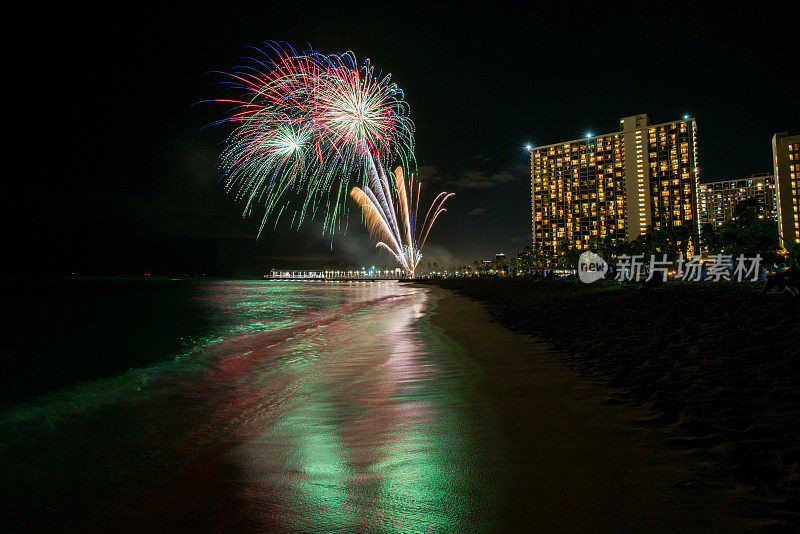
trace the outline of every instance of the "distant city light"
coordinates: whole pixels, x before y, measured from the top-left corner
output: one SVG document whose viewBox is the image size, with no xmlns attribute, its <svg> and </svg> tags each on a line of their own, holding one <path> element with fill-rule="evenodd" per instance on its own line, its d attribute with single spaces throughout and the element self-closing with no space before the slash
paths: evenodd
<svg viewBox="0 0 800 534">
<path fill-rule="evenodd" d="M 525 147 L 526 150 L 529 151 L 532 149 L 532 145 L 530 144 L 526 144 Z"/>
<path fill-rule="evenodd" d="M 689 116 L 690 115 L 686 114 L 683 116 L 684 120 L 685 120 L 689 118 Z"/>
<path fill-rule="evenodd" d="M 593 132 L 589 131 L 586 132 L 586 137 L 589 138 L 591 138 L 593 136 Z"/>
</svg>

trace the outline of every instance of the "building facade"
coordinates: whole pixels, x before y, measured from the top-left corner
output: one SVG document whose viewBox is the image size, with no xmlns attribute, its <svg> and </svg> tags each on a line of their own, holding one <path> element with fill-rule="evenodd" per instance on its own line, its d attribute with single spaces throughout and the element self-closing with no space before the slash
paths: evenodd
<svg viewBox="0 0 800 534">
<path fill-rule="evenodd" d="M 698 185 L 697 130 L 695 119 L 688 116 L 681 120 L 650 125 L 646 113 L 620 119 L 620 131 L 530 149 L 533 247 L 554 253 L 562 242 L 585 250 L 592 239 L 634 239 L 646 231 L 647 227 L 664 228 L 688 226 L 695 232 L 699 232 L 699 213 L 696 199 Z"/>
<path fill-rule="evenodd" d="M 776 199 L 776 212 L 781 246 L 788 249 L 800 243 L 800 222 L 799 217 L 800 209 L 800 135 L 789 136 L 787 132 L 774 134 L 772 141 Z"/>
<path fill-rule="evenodd" d="M 732 220 L 735 209 L 739 202 L 749 198 L 755 198 L 759 204 L 759 217 L 766 220 L 776 221 L 776 201 L 774 176 L 769 173 L 753 174 L 750 178 L 717 181 L 701 184 L 698 188 L 698 201 L 700 209 L 700 224 L 712 223 L 715 227 Z"/>
</svg>

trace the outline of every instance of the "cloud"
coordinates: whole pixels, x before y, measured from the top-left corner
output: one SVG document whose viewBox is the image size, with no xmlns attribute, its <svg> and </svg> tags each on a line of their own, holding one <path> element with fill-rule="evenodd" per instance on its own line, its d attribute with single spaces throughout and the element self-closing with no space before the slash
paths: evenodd
<svg viewBox="0 0 800 534">
<path fill-rule="evenodd" d="M 422 254 L 422 259 L 419 268 L 423 272 L 428 263 L 437 263 L 441 269 L 448 268 L 454 268 L 464 263 L 447 249 L 437 245 L 429 244 L 424 247 Z"/>
<path fill-rule="evenodd" d="M 509 182 L 514 180 L 513 176 L 504 172 L 496 173 L 491 175 L 482 171 L 470 170 L 464 173 L 456 182 L 457 185 L 463 188 L 473 189 L 474 188 L 490 188 L 496 185 Z"/>
<path fill-rule="evenodd" d="M 524 165 L 513 165 L 494 172 L 477 169 L 470 169 L 455 175 L 441 172 L 439 168 L 433 165 L 424 165 L 419 167 L 416 176 L 419 181 L 429 185 L 440 184 L 447 188 L 474 189 L 485 189 L 516 181 L 521 177 L 527 176 L 528 167 Z M 483 161 L 490 161 L 487 156 L 477 156 Z"/>
<path fill-rule="evenodd" d="M 480 170 L 469 170 L 461 174 L 459 178 L 453 182 L 460 188 L 475 189 L 490 188 L 499 185 L 512 182 L 525 175 L 527 167 L 520 165 L 516 165 L 491 173 Z"/>
<path fill-rule="evenodd" d="M 443 178 L 439 170 L 436 166 L 432 165 L 423 165 L 418 167 L 416 175 L 416 179 L 427 184 L 431 184 L 443 181 Z"/>
<path fill-rule="evenodd" d="M 485 211 L 485 209 L 483 208 L 478 207 L 471 210 L 468 214 L 468 216 L 478 216 L 482 215 Z"/>
</svg>

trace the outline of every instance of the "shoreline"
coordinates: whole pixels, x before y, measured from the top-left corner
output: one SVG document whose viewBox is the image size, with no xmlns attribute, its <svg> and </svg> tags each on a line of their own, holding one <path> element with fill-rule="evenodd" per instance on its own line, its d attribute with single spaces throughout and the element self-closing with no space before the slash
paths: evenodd
<svg viewBox="0 0 800 534">
<path fill-rule="evenodd" d="M 635 423 L 652 417 L 644 408 L 621 404 L 619 391 L 591 382 L 569 363 L 566 355 L 527 335 L 514 332 L 495 322 L 483 306 L 457 293 L 425 284 L 437 301 L 428 314 L 430 322 L 458 344 L 480 368 L 479 390 L 489 405 L 502 435 L 497 437 L 509 471 L 503 493 L 500 516 L 506 523 L 497 531 L 631 531 L 750 530 L 767 526 L 752 517 L 753 505 L 743 492 L 727 492 L 695 483 L 696 476 L 705 466 L 697 459 L 662 446 L 658 433 Z"/>
<path fill-rule="evenodd" d="M 795 532 L 800 526 L 800 409 L 800 351 L 799 299 L 783 294 L 761 294 L 763 283 L 668 283 L 660 288 L 643 290 L 631 285 L 602 282 L 590 285 L 572 281 L 541 281 L 518 278 L 427 279 L 420 284 L 448 289 L 482 304 L 492 319 L 515 332 L 552 343 L 580 375 L 598 385 L 619 391 L 618 402 L 646 410 L 647 418 L 637 423 L 658 433 L 664 446 L 693 458 L 707 467 L 693 482 L 744 494 L 756 504 L 752 514 L 773 531 Z"/>
</svg>

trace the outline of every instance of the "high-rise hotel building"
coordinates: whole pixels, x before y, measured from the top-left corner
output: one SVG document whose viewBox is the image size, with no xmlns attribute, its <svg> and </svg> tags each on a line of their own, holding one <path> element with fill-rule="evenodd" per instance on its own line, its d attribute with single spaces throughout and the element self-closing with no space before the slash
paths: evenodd
<svg viewBox="0 0 800 534">
<path fill-rule="evenodd" d="M 789 136 L 787 132 L 774 134 L 772 141 L 774 171 L 776 191 L 777 219 L 781 246 L 788 249 L 800 243 L 800 135 Z"/>
<path fill-rule="evenodd" d="M 716 227 L 733 219 L 734 212 L 739 202 L 749 198 L 755 198 L 759 205 L 759 217 L 766 220 L 776 221 L 776 206 L 775 183 L 773 175 L 766 173 L 762 174 L 755 174 L 748 178 L 717 181 L 699 184 L 698 193 L 698 200 L 700 212 L 700 224 L 712 223 Z"/>
<path fill-rule="evenodd" d="M 570 245 L 586 250 L 590 239 L 611 237 L 631 240 L 644 233 L 649 225 L 659 228 L 687 226 L 699 232 L 699 215 L 696 194 L 698 188 L 697 131 L 695 119 L 690 117 L 671 122 L 650 125 L 646 113 L 620 119 L 620 131 L 531 149 L 532 211 L 533 246 L 554 253 L 560 241 L 566 240 Z"/>
</svg>

